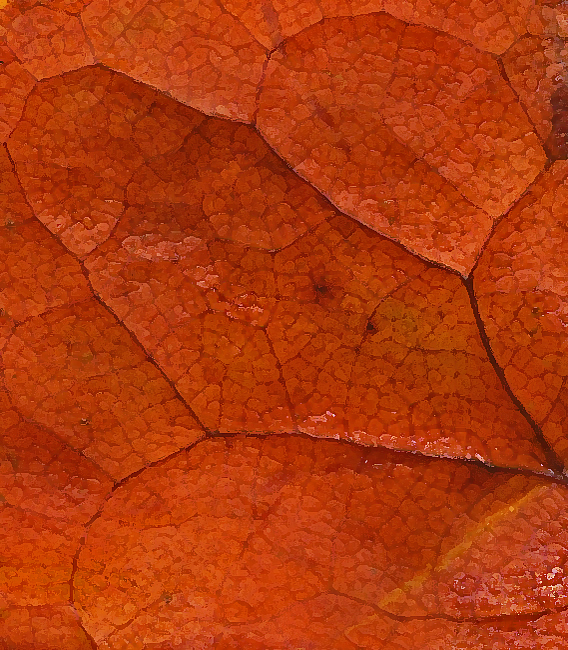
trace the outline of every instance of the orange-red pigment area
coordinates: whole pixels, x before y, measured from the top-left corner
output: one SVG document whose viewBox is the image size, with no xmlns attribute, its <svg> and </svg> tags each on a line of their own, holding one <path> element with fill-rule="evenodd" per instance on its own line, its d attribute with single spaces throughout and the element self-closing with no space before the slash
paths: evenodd
<svg viewBox="0 0 568 650">
<path fill-rule="evenodd" d="M 568 73 L 568 3 L 556 0 L 187 0 L 0 0 L 0 650 L 561 650 L 568 647 Z"/>
</svg>

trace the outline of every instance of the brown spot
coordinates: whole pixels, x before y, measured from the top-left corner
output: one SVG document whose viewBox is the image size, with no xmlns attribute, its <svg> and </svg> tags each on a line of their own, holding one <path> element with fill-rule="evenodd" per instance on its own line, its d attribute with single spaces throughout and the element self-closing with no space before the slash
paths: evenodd
<svg viewBox="0 0 568 650">
<path fill-rule="evenodd" d="M 553 112 L 552 121 L 552 130 L 546 142 L 546 146 L 549 157 L 553 160 L 563 160 L 568 158 L 568 87 L 565 83 L 561 83 L 556 89 L 551 96 L 550 103 Z"/>
</svg>

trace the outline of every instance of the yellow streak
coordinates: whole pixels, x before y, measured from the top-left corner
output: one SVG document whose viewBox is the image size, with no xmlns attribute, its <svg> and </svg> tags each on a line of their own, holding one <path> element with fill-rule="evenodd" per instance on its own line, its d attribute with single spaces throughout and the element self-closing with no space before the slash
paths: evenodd
<svg viewBox="0 0 568 650">
<path fill-rule="evenodd" d="M 465 534 L 463 540 L 443 555 L 436 566 L 428 565 L 400 587 L 395 589 L 389 593 L 379 602 L 378 606 L 383 609 L 391 604 L 403 601 L 407 593 L 423 585 L 434 572 L 440 572 L 446 569 L 458 557 L 467 551 L 480 536 L 502 520 L 516 512 L 535 496 L 537 492 L 548 487 L 540 485 L 535 487 L 515 502 L 488 516 L 472 529 Z"/>
<path fill-rule="evenodd" d="M 8 3 L 8 0 L 0 0 L 0 9 L 2 9 L 6 7 Z"/>
</svg>

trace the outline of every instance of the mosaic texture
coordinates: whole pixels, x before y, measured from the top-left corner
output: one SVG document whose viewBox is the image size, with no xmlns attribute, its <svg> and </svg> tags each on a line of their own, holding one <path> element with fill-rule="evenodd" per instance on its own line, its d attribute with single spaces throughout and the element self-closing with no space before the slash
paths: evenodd
<svg viewBox="0 0 568 650">
<path fill-rule="evenodd" d="M 568 643 L 568 3 L 551 0 L 115 0 L 0 0 L 0 650 L 562 650 Z"/>
</svg>

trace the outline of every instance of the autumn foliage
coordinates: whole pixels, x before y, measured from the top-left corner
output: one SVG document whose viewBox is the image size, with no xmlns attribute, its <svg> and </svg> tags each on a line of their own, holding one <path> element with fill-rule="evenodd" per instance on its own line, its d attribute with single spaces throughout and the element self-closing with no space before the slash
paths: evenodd
<svg viewBox="0 0 568 650">
<path fill-rule="evenodd" d="M 568 5 L 544 0 L 245 0 L 7 0 L 0 9 L 0 650 L 454 650 L 559 650 L 568 646 L 568 230 Z"/>
</svg>

